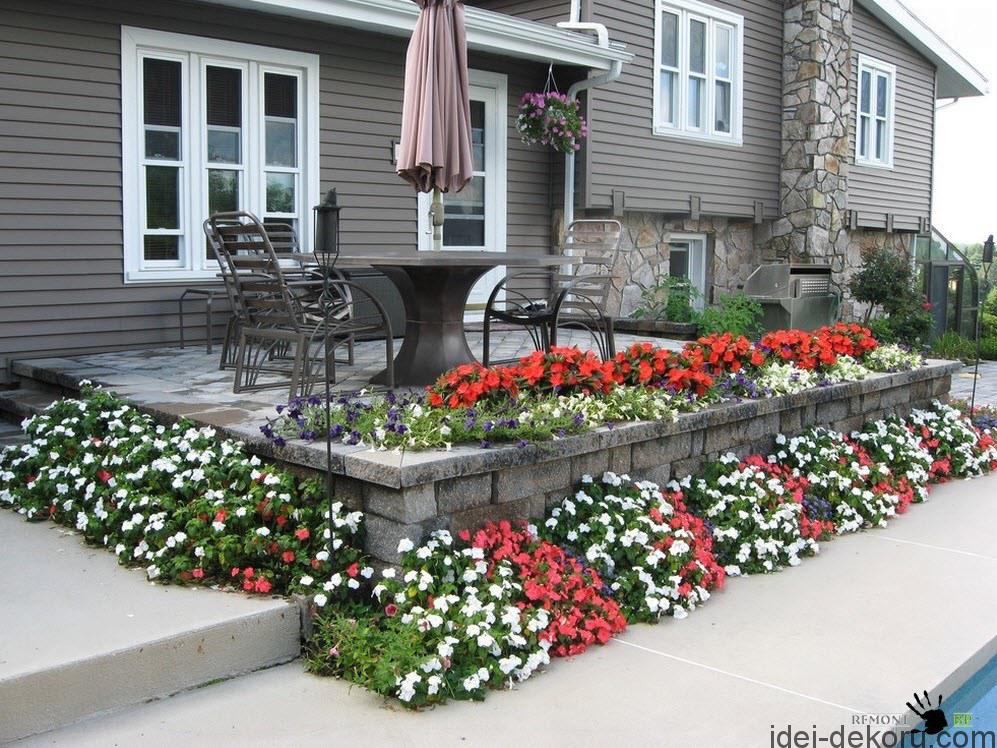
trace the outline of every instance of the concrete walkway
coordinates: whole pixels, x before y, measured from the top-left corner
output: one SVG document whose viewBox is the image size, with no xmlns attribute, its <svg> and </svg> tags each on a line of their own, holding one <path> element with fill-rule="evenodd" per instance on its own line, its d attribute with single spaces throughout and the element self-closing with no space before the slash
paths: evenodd
<svg viewBox="0 0 997 748">
<path fill-rule="evenodd" d="M 345 682 L 308 676 L 297 662 L 40 736 L 26 745 L 259 746 L 352 745 L 403 746 L 616 745 L 770 747 L 772 725 L 810 730 L 861 729 L 855 722 L 886 718 L 912 719 L 904 705 L 915 690 L 949 695 L 997 651 L 997 476 L 938 486 L 927 505 L 917 506 L 888 528 L 825 543 L 822 555 L 782 574 L 731 581 L 728 588 L 687 619 L 631 628 L 618 640 L 569 662 L 557 661 L 547 672 L 511 691 L 491 694 L 484 704 L 456 703 L 424 713 L 412 713 Z"/>
<path fill-rule="evenodd" d="M 997 406 L 997 361 L 981 361 L 979 367 L 979 377 L 977 381 L 976 400 L 976 405 L 986 405 Z M 974 377 L 974 366 L 968 366 L 961 372 L 953 376 L 951 394 L 953 398 L 969 400 L 972 392 Z"/>
</svg>

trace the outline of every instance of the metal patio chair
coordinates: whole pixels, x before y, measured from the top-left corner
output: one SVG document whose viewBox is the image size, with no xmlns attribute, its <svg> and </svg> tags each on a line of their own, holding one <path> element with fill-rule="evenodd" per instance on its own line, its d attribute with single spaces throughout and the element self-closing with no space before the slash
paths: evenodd
<svg viewBox="0 0 997 748">
<path fill-rule="evenodd" d="M 612 269 L 621 251 L 623 226 L 616 220 L 586 219 L 572 222 L 567 228 L 561 250 L 564 255 L 583 258 L 575 273 L 564 273 L 563 269 L 514 271 L 495 286 L 490 295 L 483 316 L 483 363 L 489 366 L 491 327 L 496 322 L 512 324 L 526 329 L 536 350 L 548 350 L 557 344 L 558 329 L 580 329 L 590 333 L 601 356 L 605 360 L 615 355 L 613 319 L 608 310 L 612 281 Z"/>
<path fill-rule="evenodd" d="M 237 298 L 236 303 L 245 316 L 240 323 L 233 390 L 237 393 L 287 386 L 291 397 L 309 394 L 323 378 L 327 364 L 331 382 L 336 382 L 337 349 L 345 346 L 351 349 L 357 336 L 384 336 L 388 387 L 393 388 L 393 338 L 389 320 L 380 302 L 356 284 L 338 278 L 318 279 L 327 285 L 328 295 L 313 299 L 301 293 L 302 287 L 313 290 L 315 278 L 299 281 L 297 271 L 286 268 L 262 223 L 252 214 L 240 212 L 214 215 L 209 221 Z M 276 382 L 268 377 L 261 379 L 261 375 L 276 375 Z"/>
</svg>

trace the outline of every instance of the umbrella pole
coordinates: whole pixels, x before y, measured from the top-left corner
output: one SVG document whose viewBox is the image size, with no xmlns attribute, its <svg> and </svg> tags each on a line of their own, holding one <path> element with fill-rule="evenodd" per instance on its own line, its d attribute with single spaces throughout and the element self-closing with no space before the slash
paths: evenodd
<svg viewBox="0 0 997 748">
<path fill-rule="evenodd" d="M 433 228 L 433 251 L 442 251 L 443 241 L 444 209 L 442 199 L 442 194 L 439 188 L 434 188 L 431 213 Z"/>
</svg>

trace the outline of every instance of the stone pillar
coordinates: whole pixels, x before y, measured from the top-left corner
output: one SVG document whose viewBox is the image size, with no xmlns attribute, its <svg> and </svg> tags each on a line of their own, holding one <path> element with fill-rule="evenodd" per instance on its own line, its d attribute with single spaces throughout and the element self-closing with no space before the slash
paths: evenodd
<svg viewBox="0 0 997 748">
<path fill-rule="evenodd" d="M 850 146 L 848 127 L 851 111 L 849 88 L 851 75 L 852 0 L 785 0 L 784 27 L 781 217 L 774 225 L 768 250 L 769 260 L 831 263 L 839 281 L 845 268 L 848 242 L 846 223 L 848 158 Z"/>
</svg>

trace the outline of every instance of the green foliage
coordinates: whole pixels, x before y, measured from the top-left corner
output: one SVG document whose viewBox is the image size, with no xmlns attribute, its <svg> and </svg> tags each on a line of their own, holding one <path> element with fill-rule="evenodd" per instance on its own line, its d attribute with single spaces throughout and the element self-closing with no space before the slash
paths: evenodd
<svg viewBox="0 0 997 748">
<path fill-rule="evenodd" d="M 997 360 L 997 336 L 994 336 L 980 339 L 979 354 L 981 359 L 992 361 Z"/>
<path fill-rule="evenodd" d="M 721 296 L 718 305 L 709 307 L 697 315 L 698 333 L 702 335 L 729 332 L 735 336 L 742 335 L 751 338 L 757 338 L 762 332 L 761 321 L 763 310 L 760 303 L 743 293 L 743 292 Z"/>
<path fill-rule="evenodd" d="M 319 617 L 314 624 L 314 633 L 305 653 L 306 669 L 318 675 L 340 677 L 378 693 L 386 694 L 395 693 L 397 679 L 407 673 L 416 670 L 427 658 L 426 646 L 418 629 L 410 625 L 404 625 L 366 606 L 353 611 L 346 609 L 335 609 Z"/>
<path fill-rule="evenodd" d="M 965 338 L 955 331 L 948 331 L 938 338 L 932 346 L 932 355 L 937 358 L 956 360 L 975 360 L 976 348 L 974 341 Z"/>
<path fill-rule="evenodd" d="M 892 342 L 915 346 L 925 343 L 931 335 L 932 320 L 921 293 L 916 290 L 914 278 L 908 256 L 891 248 L 878 248 L 865 253 L 863 268 L 850 280 L 849 289 L 854 298 L 869 305 L 865 319 L 877 338 L 884 342 Z M 879 308 L 885 313 L 884 317 L 870 320 L 871 315 Z"/>
<path fill-rule="evenodd" d="M 695 315 L 693 303 L 699 296 L 698 292 L 686 278 L 667 276 L 660 276 L 654 285 L 643 290 L 641 294 L 641 304 L 632 314 L 633 318 L 659 321 L 692 322 Z"/>
</svg>

